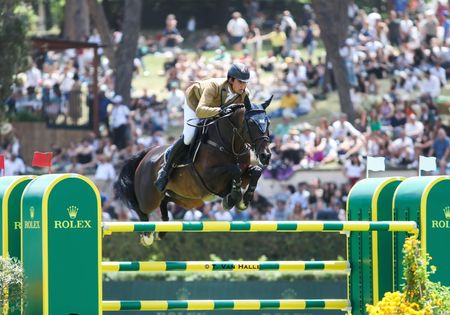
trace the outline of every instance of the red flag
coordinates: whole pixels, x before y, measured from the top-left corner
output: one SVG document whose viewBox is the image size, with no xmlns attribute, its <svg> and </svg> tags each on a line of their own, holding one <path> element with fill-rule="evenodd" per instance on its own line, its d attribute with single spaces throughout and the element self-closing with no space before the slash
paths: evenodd
<svg viewBox="0 0 450 315">
<path fill-rule="evenodd" d="M 53 153 L 51 152 L 34 152 L 34 154 L 32 162 L 32 166 L 35 167 L 51 167 L 52 165 L 52 161 Z"/>
<path fill-rule="evenodd" d="M 2 154 L 0 154 L 0 176 L 3 176 L 5 173 L 5 156 Z"/>
</svg>

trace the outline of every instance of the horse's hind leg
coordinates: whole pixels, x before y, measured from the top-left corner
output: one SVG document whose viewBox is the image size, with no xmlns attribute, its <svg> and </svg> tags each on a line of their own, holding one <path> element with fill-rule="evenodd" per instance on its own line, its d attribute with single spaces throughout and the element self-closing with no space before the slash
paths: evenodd
<svg viewBox="0 0 450 315">
<path fill-rule="evenodd" d="M 167 206 L 169 201 L 170 200 L 166 197 L 162 199 L 160 206 L 161 217 L 162 221 L 169 221 L 168 207 Z M 159 232 L 158 234 L 158 238 L 161 239 L 163 239 L 166 234 L 166 232 Z"/>
</svg>

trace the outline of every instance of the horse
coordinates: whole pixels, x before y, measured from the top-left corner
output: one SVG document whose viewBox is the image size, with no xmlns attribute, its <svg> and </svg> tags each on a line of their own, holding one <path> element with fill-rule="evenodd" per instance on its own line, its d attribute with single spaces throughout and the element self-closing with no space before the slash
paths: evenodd
<svg viewBox="0 0 450 315">
<path fill-rule="evenodd" d="M 267 166 L 271 158 L 269 130 L 270 121 L 266 113 L 266 109 L 273 98 L 271 97 L 261 104 L 254 104 L 246 96 L 244 104 L 234 104 L 227 107 L 230 112 L 225 115 L 202 121 L 195 127 L 200 127 L 202 132 L 199 141 L 192 143 L 189 159 L 185 164 L 175 166 L 170 175 L 168 183 L 164 192 L 159 192 L 154 185 L 158 172 L 164 161 L 165 152 L 168 146 L 157 146 L 141 151 L 125 162 L 115 185 L 117 195 L 126 205 L 137 213 L 141 221 L 148 221 L 148 215 L 159 207 L 162 221 L 169 221 L 167 206 L 170 201 L 186 209 L 201 207 L 204 202 L 222 198 L 224 208 L 228 210 L 234 206 L 240 210 L 245 210 L 252 199 L 256 186 L 265 166 Z M 154 239 L 154 234 L 141 235 L 141 242 L 145 245 L 150 245 Z M 255 154 L 258 162 L 255 166 L 251 162 L 251 149 Z M 157 235 L 162 239 L 163 233 Z"/>
</svg>

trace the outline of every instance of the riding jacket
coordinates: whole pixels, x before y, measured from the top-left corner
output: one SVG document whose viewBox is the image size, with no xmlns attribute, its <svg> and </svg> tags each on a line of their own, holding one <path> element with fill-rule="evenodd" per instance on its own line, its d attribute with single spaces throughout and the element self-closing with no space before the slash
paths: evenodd
<svg viewBox="0 0 450 315">
<path fill-rule="evenodd" d="M 209 79 L 201 81 L 197 81 L 186 90 L 186 101 L 188 106 L 193 110 L 194 110 L 198 118 L 207 118 L 215 116 L 219 113 L 221 109 L 231 104 L 236 104 L 243 103 L 246 95 L 250 95 L 247 89 L 241 94 L 237 94 L 229 100 L 228 96 L 230 93 L 230 87 L 226 78 L 217 78 L 215 79 Z"/>
</svg>

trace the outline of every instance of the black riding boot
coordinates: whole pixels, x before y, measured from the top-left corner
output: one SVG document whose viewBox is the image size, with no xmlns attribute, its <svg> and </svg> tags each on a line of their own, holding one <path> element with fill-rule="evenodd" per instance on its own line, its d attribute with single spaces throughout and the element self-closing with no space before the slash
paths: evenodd
<svg viewBox="0 0 450 315">
<path fill-rule="evenodd" d="M 156 188 L 161 192 L 163 192 L 168 182 L 171 171 L 174 164 L 178 163 L 188 149 L 190 145 L 185 145 L 183 135 L 169 148 L 166 154 L 165 159 L 165 163 L 161 168 L 158 173 L 158 177 L 155 183 Z"/>
</svg>

